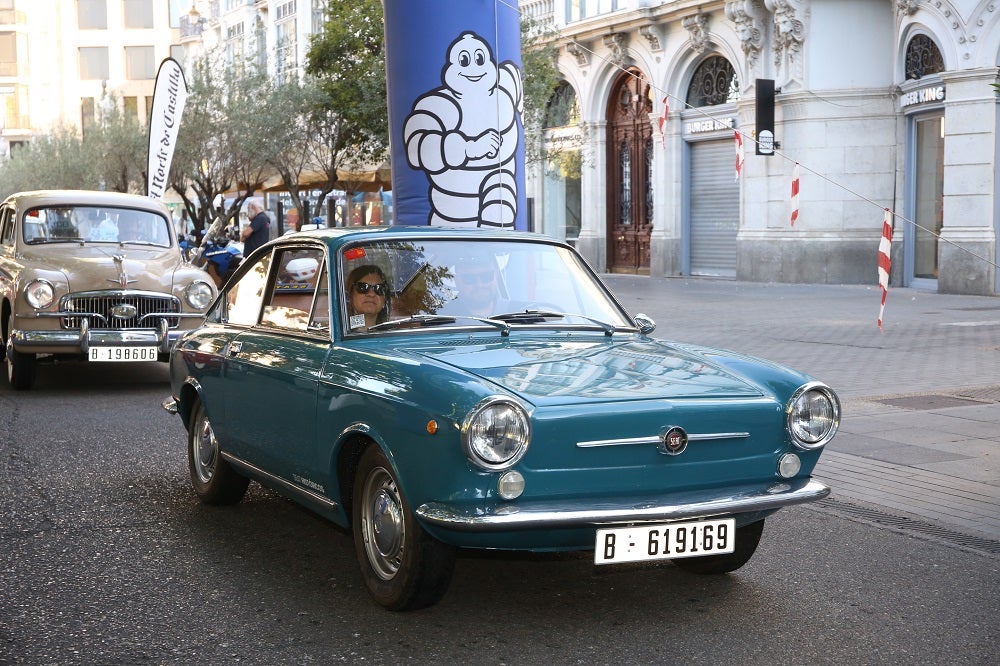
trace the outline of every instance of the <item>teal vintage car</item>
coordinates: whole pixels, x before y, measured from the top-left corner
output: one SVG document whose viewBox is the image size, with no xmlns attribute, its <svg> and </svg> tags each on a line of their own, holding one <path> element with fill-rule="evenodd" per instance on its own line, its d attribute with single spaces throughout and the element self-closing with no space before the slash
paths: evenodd
<svg viewBox="0 0 1000 666">
<path fill-rule="evenodd" d="M 653 339 L 653 321 L 625 309 L 571 246 L 536 234 L 408 227 L 315 230 L 282 237 L 257 250 L 225 286 L 201 327 L 184 335 L 171 352 L 171 394 L 163 407 L 181 416 L 187 428 L 190 476 L 197 496 L 209 505 L 239 502 L 252 479 L 351 529 L 364 581 L 377 602 L 392 610 L 420 608 L 437 602 L 447 590 L 458 548 L 593 551 L 596 566 L 667 559 L 686 570 L 710 574 L 733 571 L 748 561 L 757 548 L 766 517 L 781 507 L 825 498 L 830 489 L 810 476 L 822 450 L 839 428 L 840 406 L 833 389 L 805 375 L 747 355 Z"/>
</svg>

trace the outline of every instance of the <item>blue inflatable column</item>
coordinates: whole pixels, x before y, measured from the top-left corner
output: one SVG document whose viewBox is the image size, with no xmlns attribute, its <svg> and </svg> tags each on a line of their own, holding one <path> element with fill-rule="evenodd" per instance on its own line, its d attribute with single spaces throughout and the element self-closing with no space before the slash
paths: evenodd
<svg viewBox="0 0 1000 666">
<path fill-rule="evenodd" d="M 388 101 L 395 224 L 527 229 L 526 201 L 524 191 L 524 135 L 521 117 L 523 103 L 520 46 L 520 20 L 516 2 L 495 0 L 384 0 Z"/>
</svg>

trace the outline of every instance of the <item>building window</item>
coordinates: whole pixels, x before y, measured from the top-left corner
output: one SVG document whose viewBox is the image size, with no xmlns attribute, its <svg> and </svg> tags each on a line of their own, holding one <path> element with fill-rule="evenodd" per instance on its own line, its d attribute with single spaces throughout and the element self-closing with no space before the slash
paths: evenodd
<svg viewBox="0 0 1000 666">
<path fill-rule="evenodd" d="M 177 62 L 183 66 L 185 62 L 186 49 L 184 45 L 174 44 L 170 46 L 170 57 L 177 61 Z"/>
<path fill-rule="evenodd" d="M 78 24 L 79 29 L 83 30 L 88 29 L 107 29 L 107 11 L 106 0 L 77 0 Z"/>
<path fill-rule="evenodd" d="M 155 79 L 156 67 L 154 51 L 154 47 L 150 46 L 130 46 L 125 48 L 125 63 L 126 79 L 131 80 L 140 80 Z"/>
<path fill-rule="evenodd" d="M 12 32 L 4 32 L 0 34 L 0 76 L 16 77 L 18 73 L 17 60 L 17 44 L 16 33 Z"/>
<path fill-rule="evenodd" d="M 81 99 L 81 128 L 84 134 L 96 124 L 96 100 L 92 97 L 85 97 Z"/>
<path fill-rule="evenodd" d="M 566 0 L 566 13 L 567 21 L 575 21 L 618 10 L 619 0 Z"/>
<path fill-rule="evenodd" d="M 151 0 L 123 0 L 124 27 L 130 29 L 149 29 L 154 27 L 153 9 Z"/>
<path fill-rule="evenodd" d="M 580 118 L 579 103 L 574 89 L 568 82 L 563 81 L 558 84 L 547 105 L 545 119 L 545 128 L 562 127 L 579 124 Z"/>
<path fill-rule="evenodd" d="M 276 13 L 275 60 L 276 77 L 279 84 L 289 81 L 289 73 L 295 71 L 298 65 L 297 56 L 297 45 L 296 0 L 291 0 L 278 5 Z"/>
<path fill-rule="evenodd" d="M 8 86 L 6 91 L 0 93 L 0 128 L 23 128 L 29 125 L 27 117 L 22 117 L 22 110 L 27 111 L 28 88 L 25 84 Z"/>
<path fill-rule="evenodd" d="M 721 56 L 711 56 L 701 63 L 696 70 L 689 86 L 686 102 L 691 107 L 704 107 L 737 102 L 739 98 L 739 82 L 734 69 L 727 59 Z"/>
<path fill-rule="evenodd" d="M 176 29 L 181 27 L 181 18 L 182 14 L 186 16 L 190 8 L 194 8 L 194 2 L 185 2 L 185 0 L 169 0 L 169 26 Z"/>
<path fill-rule="evenodd" d="M 316 33 L 320 32 L 326 20 L 327 12 L 327 0 L 313 0 L 312 5 L 312 21 L 311 32 Z"/>
<path fill-rule="evenodd" d="M 945 68 L 942 54 L 933 40 L 926 35 L 918 34 L 912 38 L 907 46 L 905 58 L 905 80 L 915 80 L 927 75 L 943 72 Z"/>
<path fill-rule="evenodd" d="M 79 47 L 80 74 L 80 78 L 84 80 L 106 80 L 110 78 L 109 71 L 108 49 L 105 47 Z"/>
<path fill-rule="evenodd" d="M 244 63 L 244 24 L 241 22 L 231 26 L 226 29 L 225 53 L 225 60 L 227 65 L 232 66 L 242 67 Z"/>
<path fill-rule="evenodd" d="M 138 118 L 138 98 L 134 96 L 125 96 L 123 99 L 123 105 L 125 114 Z"/>
</svg>

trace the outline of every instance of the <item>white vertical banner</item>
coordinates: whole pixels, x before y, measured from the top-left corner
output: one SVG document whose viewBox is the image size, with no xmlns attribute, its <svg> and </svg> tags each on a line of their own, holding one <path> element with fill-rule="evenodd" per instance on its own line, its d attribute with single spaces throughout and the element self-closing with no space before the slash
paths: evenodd
<svg viewBox="0 0 1000 666">
<path fill-rule="evenodd" d="M 168 57 L 161 62 L 156 79 L 149 126 L 149 140 L 147 160 L 147 193 L 150 198 L 162 199 L 168 186 L 170 166 L 176 143 L 182 115 L 188 92 L 182 68 L 176 60 Z"/>
</svg>

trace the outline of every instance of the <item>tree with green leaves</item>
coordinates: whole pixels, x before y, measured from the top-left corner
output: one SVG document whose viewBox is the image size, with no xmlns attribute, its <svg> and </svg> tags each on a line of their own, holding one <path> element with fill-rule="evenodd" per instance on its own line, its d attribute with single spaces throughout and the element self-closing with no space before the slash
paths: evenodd
<svg viewBox="0 0 1000 666">
<path fill-rule="evenodd" d="M 308 107 L 308 125 L 311 139 L 306 148 L 313 170 L 323 177 L 316 179 L 316 189 L 320 190 L 319 200 L 323 201 L 336 185 L 338 170 L 359 170 L 379 165 L 383 162 L 388 151 L 388 132 L 383 17 L 381 0 L 354 0 L 356 1 L 328 3 L 326 20 L 321 31 L 313 35 L 307 57 L 307 85 L 314 87 Z"/>
<path fill-rule="evenodd" d="M 275 155 L 294 132 L 281 114 L 283 110 L 270 104 L 275 87 L 270 78 L 249 62 L 236 67 L 224 65 L 221 53 L 211 53 L 194 64 L 186 103 L 170 172 L 170 185 L 180 196 L 196 231 L 206 228 L 219 213 L 225 223 L 237 218 L 245 200 L 256 193 L 274 171 L 272 163 Z M 219 211 L 217 204 L 225 193 L 236 193 Z"/>
<path fill-rule="evenodd" d="M 58 126 L 16 149 L 8 160 L 0 161 L 0 194 L 6 196 L 15 192 L 38 189 L 104 189 L 123 192 L 143 192 L 145 187 L 147 131 L 134 115 L 125 112 L 118 98 L 110 95 L 102 101 L 100 118 L 84 132 L 73 126 Z"/>
</svg>

